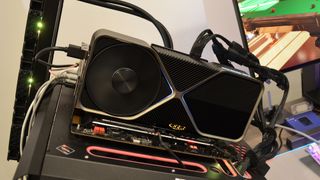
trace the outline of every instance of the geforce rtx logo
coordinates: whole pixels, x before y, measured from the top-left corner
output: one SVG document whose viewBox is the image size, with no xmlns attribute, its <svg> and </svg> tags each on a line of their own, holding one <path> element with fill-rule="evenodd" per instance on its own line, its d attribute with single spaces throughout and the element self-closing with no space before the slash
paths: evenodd
<svg viewBox="0 0 320 180">
<path fill-rule="evenodd" d="M 182 131 L 184 131 L 186 128 L 186 126 L 184 126 L 176 124 L 171 123 L 170 122 L 169 127 L 175 130 Z"/>
</svg>

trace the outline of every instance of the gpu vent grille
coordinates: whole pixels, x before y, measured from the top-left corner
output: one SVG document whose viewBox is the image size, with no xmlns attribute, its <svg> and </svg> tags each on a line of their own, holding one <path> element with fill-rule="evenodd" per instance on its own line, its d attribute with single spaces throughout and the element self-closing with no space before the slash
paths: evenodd
<svg viewBox="0 0 320 180">
<path fill-rule="evenodd" d="M 195 60 L 186 55 L 162 48 L 154 47 L 154 48 L 158 53 L 163 64 L 173 83 L 175 87 L 178 91 L 184 91 L 196 84 L 212 75 L 216 72 L 213 68 L 207 67 L 205 64 L 198 62 Z"/>
</svg>

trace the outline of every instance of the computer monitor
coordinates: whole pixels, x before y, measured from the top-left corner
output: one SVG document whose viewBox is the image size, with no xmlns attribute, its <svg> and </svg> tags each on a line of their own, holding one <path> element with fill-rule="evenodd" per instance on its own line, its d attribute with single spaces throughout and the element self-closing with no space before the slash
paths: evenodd
<svg viewBox="0 0 320 180">
<path fill-rule="evenodd" d="M 320 57 L 320 15 L 316 12 L 320 12 L 320 1 L 310 0 L 238 0 L 238 5 L 249 50 L 259 58 L 261 65 L 262 65 L 285 72 L 303 67 L 308 64 L 316 63 Z"/>
<path fill-rule="evenodd" d="M 297 69 L 302 68 L 302 95 L 316 105 L 320 106 L 320 67 L 319 63 L 320 55 L 320 15 L 317 13 L 320 12 L 320 1 L 310 0 L 238 0 L 237 4 L 242 23 L 242 27 L 245 33 L 248 49 L 259 58 L 260 64 L 265 66 L 285 72 Z"/>
</svg>

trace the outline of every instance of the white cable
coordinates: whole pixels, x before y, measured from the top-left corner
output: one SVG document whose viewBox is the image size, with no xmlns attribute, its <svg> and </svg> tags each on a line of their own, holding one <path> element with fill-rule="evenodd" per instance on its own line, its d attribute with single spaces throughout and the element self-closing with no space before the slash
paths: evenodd
<svg viewBox="0 0 320 180">
<path fill-rule="evenodd" d="M 23 122 L 21 130 L 20 141 L 20 146 L 19 151 L 20 149 L 20 155 L 22 155 L 23 147 L 23 138 L 24 140 L 26 126 L 28 122 L 31 111 L 32 111 L 32 116 L 35 111 L 35 102 L 36 104 L 38 100 L 39 102 L 39 97 L 38 99 L 39 94 L 43 94 L 44 92 L 43 90 L 44 86 L 48 85 L 48 81 L 46 82 L 41 86 L 37 92 L 35 97 L 34 99 L 31 103 L 28 109 Z M 30 124 L 32 124 L 30 120 L 29 126 L 30 129 Z M 29 119 L 31 120 L 32 118 Z"/>
<path fill-rule="evenodd" d="M 39 92 L 39 94 L 37 93 L 35 97 L 36 102 L 35 103 L 33 106 L 33 110 L 32 115 L 30 119 L 30 121 L 33 121 L 35 115 L 35 111 L 36 112 L 39 105 L 41 101 L 41 100 L 43 97 L 50 84 L 57 79 L 58 79 L 58 77 L 54 77 L 56 78 L 53 78 L 48 81 L 41 86 L 42 87 Z"/>
<path fill-rule="evenodd" d="M 23 141 L 24 139 L 26 126 L 28 122 L 29 122 L 28 135 L 29 135 L 33 123 L 33 119 L 35 115 L 35 113 L 42 98 L 47 88 L 56 78 L 54 78 L 49 80 L 42 85 L 37 92 L 35 97 L 31 104 L 30 105 L 27 112 L 25 117 L 23 123 L 21 130 L 20 141 L 20 149 L 19 147 L 20 152 L 20 156 L 22 155 L 23 149 Z M 32 118 L 29 118 L 31 112 L 32 112 L 31 117 Z M 29 121 L 30 120 L 30 123 Z"/>
<path fill-rule="evenodd" d="M 50 84 L 54 81 L 58 79 L 64 78 L 69 79 L 71 79 L 71 83 L 72 82 L 76 83 L 77 77 L 74 76 L 76 75 L 69 75 L 68 72 L 76 68 L 69 68 L 64 70 L 63 70 L 59 72 L 59 74 L 55 77 L 49 80 L 42 85 L 39 89 L 34 99 L 36 100 L 35 104 L 33 106 L 33 112 L 30 121 L 31 122 L 29 126 L 29 131 L 30 131 L 33 124 L 34 117 L 36 113 L 37 109 L 40 104 L 41 100 L 43 97 Z"/>
<path fill-rule="evenodd" d="M 70 69 L 70 68 L 62 71 L 55 77 L 45 82 L 38 90 L 33 101 L 31 103 L 28 109 L 23 122 L 21 130 L 20 141 L 20 148 L 19 146 L 20 155 L 21 157 L 23 150 L 23 141 L 24 139 L 26 126 L 29 121 L 28 134 L 29 135 L 34 122 L 35 115 L 38 108 L 42 99 L 44 96 L 46 91 L 52 82 L 58 79 L 65 79 L 68 83 L 72 83 L 75 84 L 78 78 L 74 73 L 77 69 L 78 68 L 74 68 Z M 31 113 L 31 117 L 29 119 L 29 117 Z"/>
<path fill-rule="evenodd" d="M 307 138 L 312 141 L 318 144 L 319 146 L 320 144 L 320 140 L 318 140 L 312 137 L 307 134 L 302 132 L 289 127 L 278 124 L 275 124 L 275 128 L 276 127 L 288 130 L 289 131 L 291 131 L 300 135 Z"/>
<path fill-rule="evenodd" d="M 20 137 L 20 146 L 19 148 L 20 152 L 20 156 L 22 155 L 23 147 L 23 142 L 24 134 L 27 122 L 28 122 L 28 118 L 32 110 L 32 109 L 34 102 L 33 100 L 31 104 L 29 107 L 24 119 L 22 126 Z"/>
<path fill-rule="evenodd" d="M 50 84 L 48 80 L 47 82 L 42 85 L 39 89 L 36 95 L 35 95 L 33 107 L 32 107 L 33 109 L 32 114 L 30 120 L 28 131 L 28 135 L 32 127 L 35 114 L 39 104 L 48 87 L 51 83 Z"/>
</svg>

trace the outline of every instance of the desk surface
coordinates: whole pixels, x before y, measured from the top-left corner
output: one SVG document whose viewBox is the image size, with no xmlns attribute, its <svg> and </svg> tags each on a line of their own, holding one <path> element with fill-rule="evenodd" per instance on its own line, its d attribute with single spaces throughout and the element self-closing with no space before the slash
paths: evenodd
<svg viewBox="0 0 320 180">
<path fill-rule="evenodd" d="M 266 176 L 267 179 L 274 180 L 282 179 L 301 180 L 313 180 L 320 179 L 320 166 L 313 160 L 311 156 L 309 156 L 305 150 L 307 146 L 304 146 L 291 151 L 290 151 L 280 154 L 273 159 L 268 162 L 269 166 L 270 164 L 270 169 Z"/>
</svg>

